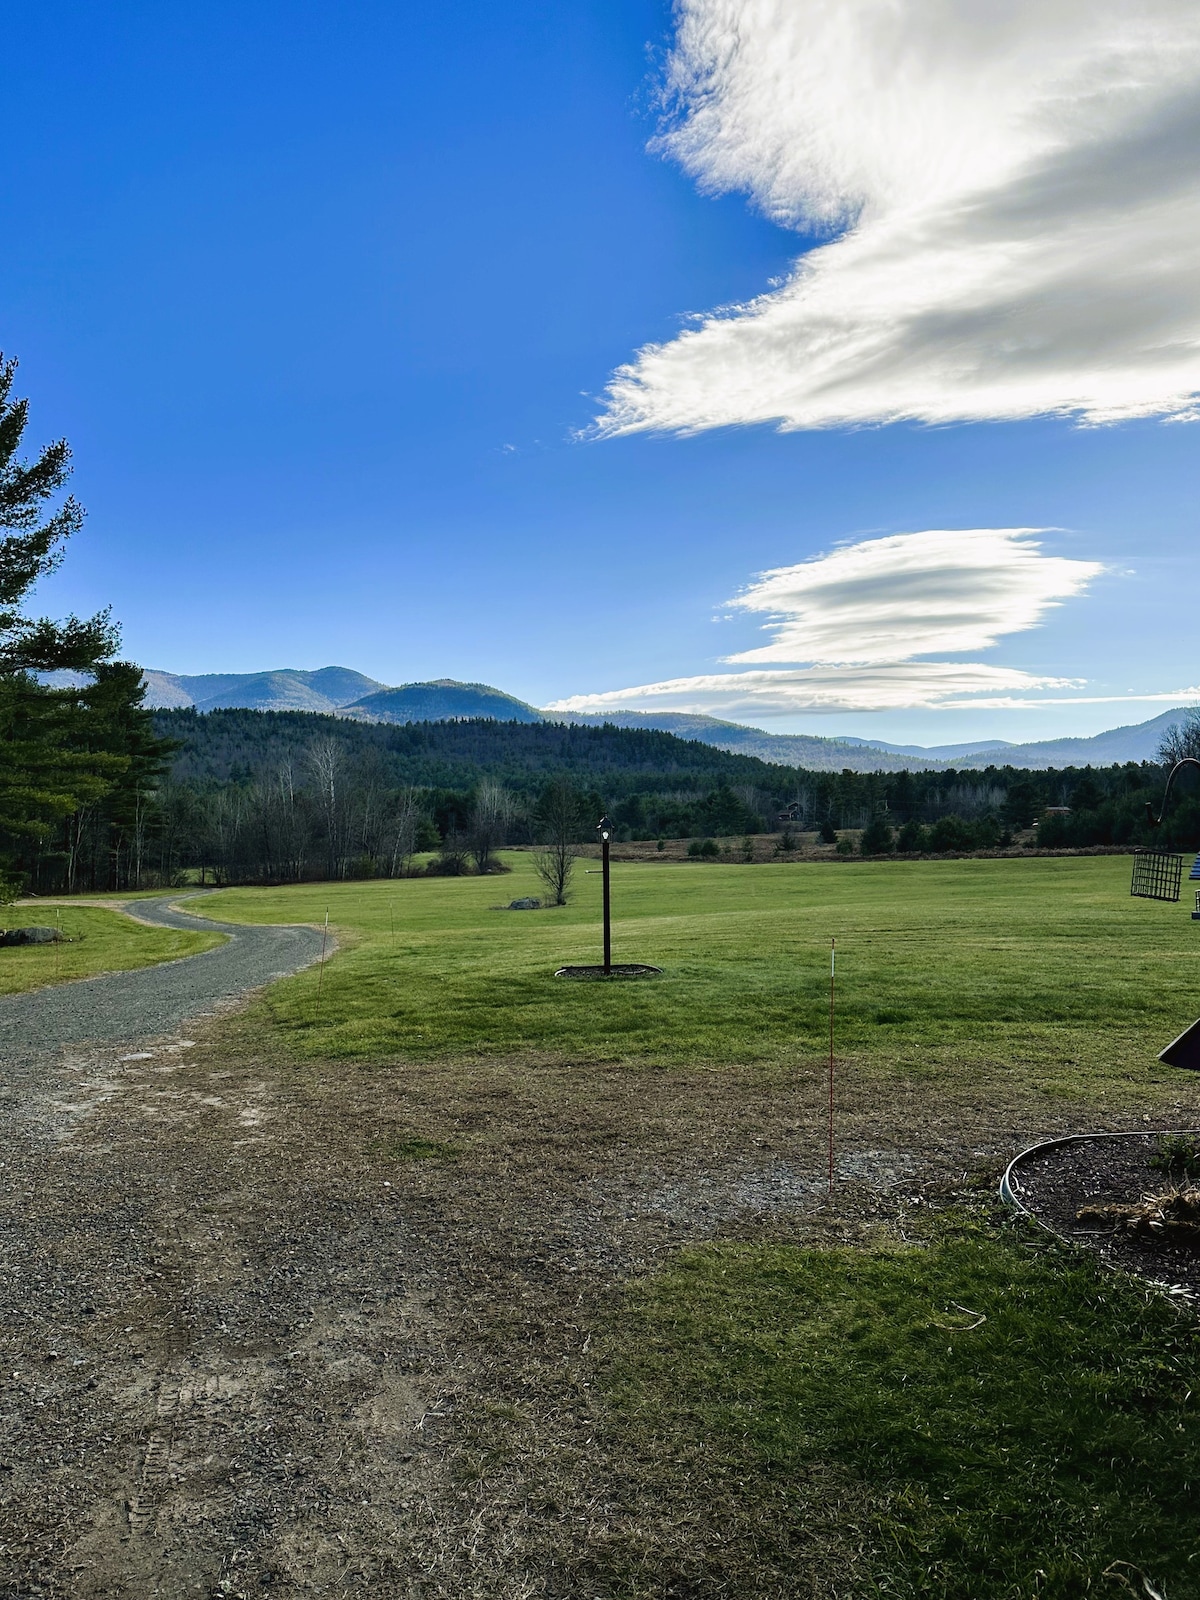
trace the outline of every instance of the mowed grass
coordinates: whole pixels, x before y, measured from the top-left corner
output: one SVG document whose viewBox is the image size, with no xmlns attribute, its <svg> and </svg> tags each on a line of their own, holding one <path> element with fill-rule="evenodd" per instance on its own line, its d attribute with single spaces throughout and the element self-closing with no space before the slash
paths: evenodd
<svg viewBox="0 0 1200 1600">
<path fill-rule="evenodd" d="M 997 1060 L 1073 1091 L 1092 1073 L 1104 1079 L 1134 1060 L 1143 1083 L 1146 1062 L 1194 1017 L 1200 1004 L 1200 932 L 1183 906 L 1133 900 L 1128 857 L 763 865 L 613 866 L 614 961 L 651 961 L 665 970 L 658 979 L 598 984 L 554 979 L 555 967 L 599 959 L 600 878 L 579 865 L 569 906 L 527 913 L 496 909 L 539 888 L 527 856 L 512 853 L 513 873 L 501 877 L 358 882 L 222 892 L 197 909 L 227 920 L 330 922 L 344 944 L 319 980 L 316 968 L 274 987 L 263 1004 L 298 1052 L 345 1058 L 532 1050 L 667 1064 L 784 1062 L 827 1047 L 830 938 L 838 940 L 838 1051 L 920 1075 L 946 1058 Z"/>
<path fill-rule="evenodd" d="M 1183 1600 L 1200 1594 L 1200 1527 L 1194 1513 L 1200 1454 L 1195 1408 L 1200 1388 L 1200 1333 L 1194 1320 L 1129 1278 L 1104 1272 L 1093 1260 L 1006 1225 L 968 1217 L 941 1221 L 925 1248 L 891 1246 L 864 1251 L 726 1245 L 686 1251 L 666 1272 L 636 1287 L 611 1347 L 607 1375 L 624 1453 L 651 1462 L 661 1457 L 727 1481 L 741 1508 L 741 1530 L 758 1527 L 761 1556 L 786 1565 L 790 1540 L 804 1535 L 803 1485 L 833 1470 L 867 1515 L 867 1572 L 853 1592 L 900 1597 L 1072 1597 L 1125 1591 Z"/>
<path fill-rule="evenodd" d="M 49 901 L 35 904 L 0 909 L 0 928 L 60 925 L 66 942 L 56 945 L 0 947 L 0 995 L 12 994 L 108 972 L 126 971 L 199 953 L 224 942 L 224 936 L 214 933 L 181 931 L 141 924 L 115 910 L 67 902 L 60 906 Z"/>
</svg>

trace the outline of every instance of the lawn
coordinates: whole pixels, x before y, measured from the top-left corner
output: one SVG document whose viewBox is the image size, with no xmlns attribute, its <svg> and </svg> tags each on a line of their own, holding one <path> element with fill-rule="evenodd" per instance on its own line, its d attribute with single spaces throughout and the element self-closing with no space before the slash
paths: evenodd
<svg viewBox="0 0 1200 1600">
<path fill-rule="evenodd" d="M 12 994 L 108 972 L 126 971 L 195 954 L 223 943 L 223 935 L 204 932 L 191 932 L 155 927 L 135 921 L 116 910 L 65 902 L 60 907 L 47 901 L 35 904 L 0 908 L 0 928 L 60 925 L 66 942 L 47 946 L 0 947 L 0 995 Z"/>
<path fill-rule="evenodd" d="M 597 960 L 600 877 L 579 863 L 570 905 L 529 913 L 497 909 L 538 888 L 527 855 L 512 853 L 512 874 L 488 878 L 414 879 L 227 891 L 205 901 L 205 912 L 227 920 L 320 922 L 327 913 L 343 944 L 320 980 L 315 969 L 275 986 L 263 1004 L 296 1052 L 342 1058 L 535 1051 L 662 1064 L 785 1063 L 827 1047 L 829 939 L 838 939 L 838 1052 L 920 1076 L 946 1061 L 992 1061 L 1072 1091 L 1144 1066 L 1197 1013 L 1197 929 L 1182 906 L 1131 899 L 1128 857 L 807 864 L 618 865 L 613 868 L 614 961 L 651 961 L 665 968 L 659 979 L 601 985 L 555 980 L 556 965 Z"/>
<path fill-rule="evenodd" d="M 636 1288 L 611 1351 L 608 1379 L 622 1427 L 617 1443 L 634 1457 L 697 1464 L 737 1495 L 742 1529 L 758 1524 L 760 1559 L 774 1567 L 815 1509 L 804 1506 L 809 1484 L 839 1478 L 843 1495 L 864 1510 L 860 1546 L 840 1528 L 845 1554 L 863 1558 L 853 1593 L 894 1596 L 1066 1598 L 1125 1591 L 1183 1600 L 1200 1592 L 1194 1486 L 1200 1479 L 1200 1438 L 1193 1400 L 1200 1387 L 1200 1342 L 1195 1319 L 1082 1256 L 1007 1225 L 965 1216 L 942 1218 L 923 1246 L 818 1251 L 780 1245 L 716 1246 L 686 1252 L 665 1272 Z"/>
<path fill-rule="evenodd" d="M 379 1339 L 368 1382 L 411 1349 L 429 1399 L 372 1397 L 387 1422 L 369 1450 L 355 1432 L 352 1503 L 392 1506 L 396 1417 L 418 1417 L 412 1450 L 449 1574 L 442 1594 L 530 1593 L 573 1572 L 579 1593 L 621 1600 L 789 1600 L 800 1593 L 882 1600 L 1068 1600 L 1109 1593 L 1200 1597 L 1193 1486 L 1200 1480 L 1200 1349 L 1194 1312 L 1013 1220 L 986 1198 L 1010 1153 L 1033 1138 L 1079 1126 L 1195 1126 L 1196 1076 L 1159 1067 L 1156 1052 L 1199 1012 L 1197 928 L 1186 907 L 1130 899 L 1128 858 L 615 866 L 614 959 L 658 962 L 662 978 L 606 985 L 555 980 L 555 966 L 597 959 L 600 879 L 581 861 L 569 906 L 532 913 L 500 909 L 538 888 L 527 856 L 513 851 L 508 875 L 225 890 L 192 908 L 229 922 L 328 922 L 339 943 L 329 963 L 273 985 L 179 1068 L 230 1150 L 196 1162 L 183 1121 L 157 1118 L 160 1138 L 185 1141 L 176 1171 L 249 1174 L 245 1236 L 264 1251 L 245 1268 L 246 1304 L 258 1305 L 283 1239 L 319 1268 L 293 1313 L 299 1326 L 349 1263 L 353 1326 Z M 825 1199 L 824 1084 L 830 937 L 838 943 L 839 1177 Z M 314 1407 L 308 1389 L 287 1417 L 313 1419 L 310 1458 L 339 1463 L 345 1442 L 320 1431 L 360 1414 L 346 1404 Z M 363 1537 L 367 1564 L 412 1536 L 410 1501 Z M 272 1107 L 255 1161 L 243 1162 L 244 1111 L 260 1115 Z M 418 1263 L 433 1320 L 394 1287 Z M 437 1364 L 453 1327 L 453 1371 Z"/>
</svg>

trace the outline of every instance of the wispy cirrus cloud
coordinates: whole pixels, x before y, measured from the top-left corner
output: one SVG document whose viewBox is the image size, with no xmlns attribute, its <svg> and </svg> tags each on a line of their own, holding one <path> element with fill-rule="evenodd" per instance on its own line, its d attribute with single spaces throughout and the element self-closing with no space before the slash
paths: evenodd
<svg viewBox="0 0 1200 1600">
<path fill-rule="evenodd" d="M 647 346 L 613 378 L 597 431 L 678 430 L 772 421 L 789 430 L 914 419 L 932 422 L 1071 414 L 1095 422 L 1140 416 L 1194 417 L 1200 371 L 1200 8 L 1180 0 L 1013 0 L 1004 6 L 946 0 L 679 0 L 677 37 L 668 76 L 679 117 L 660 143 L 710 192 L 743 190 L 780 223 L 829 238 L 800 258 L 788 282 L 747 304 L 712 312 L 667 344 Z"/>
<path fill-rule="evenodd" d="M 793 666 L 697 675 L 561 699 L 548 709 L 582 712 L 645 707 L 708 712 L 725 716 L 1025 705 L 1032 693 L 1079 688 L 1082 681 L 975 662 L 918 660 L 914 658 L 989 648 L 1003 636 L 1035 627 L 1052 607 L 1079 593 L 1104 569 L 1099 563 L 1046 555 L 1037 529 L 928 530 L 860 541 L 814 559 L 763 573 L 729 603 L 732 608 L 766 615 L 770 643 L 723 658 L 730 663 L 787 662 Z"/>
</svg>

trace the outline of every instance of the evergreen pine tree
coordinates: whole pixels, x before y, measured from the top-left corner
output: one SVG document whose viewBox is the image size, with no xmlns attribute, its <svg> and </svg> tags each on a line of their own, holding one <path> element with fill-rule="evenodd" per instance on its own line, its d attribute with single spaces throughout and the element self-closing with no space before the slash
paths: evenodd
<svg viewBox="0 0 1200 1600">
<path fill-rule="evenodd" d="M 70 474 L 70 450 L 64 439 L 46 446 L 29 462 L 21 454 L 29 403 L 11 395 L 17 362 L 0 357 L 0 898 L 12 897 L 24 872 L 47 850 L 68 859 L 68 821 L 134 784 L 145 784 L 160 767 L 164 744 L 153 736 L 149 714 L 142 709 L 141 673 L 135 666 L 110 661 L 120 638 L 107 610 L 85 621 L 73 616 L 61 621 L 27 616 L 24 606 L 34 585 L 60 565 L 67 540 L 82 526 L 84 511 L 72 497 L 59 498 Z M 84 675 L 75 687 L 50 687 L 35 675 L 64 670 Z"/>
</svg>

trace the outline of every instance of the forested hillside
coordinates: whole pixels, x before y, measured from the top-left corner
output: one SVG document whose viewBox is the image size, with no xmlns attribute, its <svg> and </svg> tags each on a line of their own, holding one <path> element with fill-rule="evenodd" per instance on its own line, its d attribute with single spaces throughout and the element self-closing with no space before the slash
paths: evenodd
<svg viewBox="0 0 1200 1600">
<path fill-rule="evenodd" d="M 1159 804 L 1166 770 L 1155 762 L 1091 769 L 838 773 L 779 766 L 650 729 L 480 720 L 388 726 L 299 713 L 231 710 L 200 714 L 186 710 L 155 714 L 155 732 L 175 746 L 171 773 L 156 789 L 144 817 L 143 881 L 171 882 L 196 871 L 220 881 L 267 881 L 404 873 L 420 850 L 437 852 L 434 871 L 490 870 L 502 845 L 542 842 L 549 816 L 564 809 L 549 802 L 568 791 L 575 839 L 592 839 L 595 820 L 606 810 L 620 839 L 711 838 L 820 829 L 830 843 L 844 830 L 865 830 L 857 847 L 868 853 L 957 851 L 1011 845 L 1017 836 L 1050 848 L 1159 842 L 1187 849 L 1200 845 L 1200 803 L 1187 779 L 1160 833 L 1152 833 L 1145 820 L 1146 804 Z"/>
<path fill-rule="evenodd" d="M 711 787 L 720 782 L 761 785 L 782 796 L 789 793 L 795 770 L 653 730 L 569 724 L 490 720 L 427 721 L 396 725 L 357 722 L 306 713 L 229 710 L 203 714 L 185 710 L 155 713 L 156 732 L 178 745 L 172 775 L 176 781 L 209 782 L 243 781 L 276 767 L 282 761 L 300 759 L 316 740 L 335 739 L 352 759 L 374 763 L 383 782 L 439 787 L 472 787 L 482 774 L 523 792 L 537 789 L 549 775 L 564 773 L 594 780 L 604 776 L 606 792 L 614 797 L 646 788 Z"/>
</svg>

